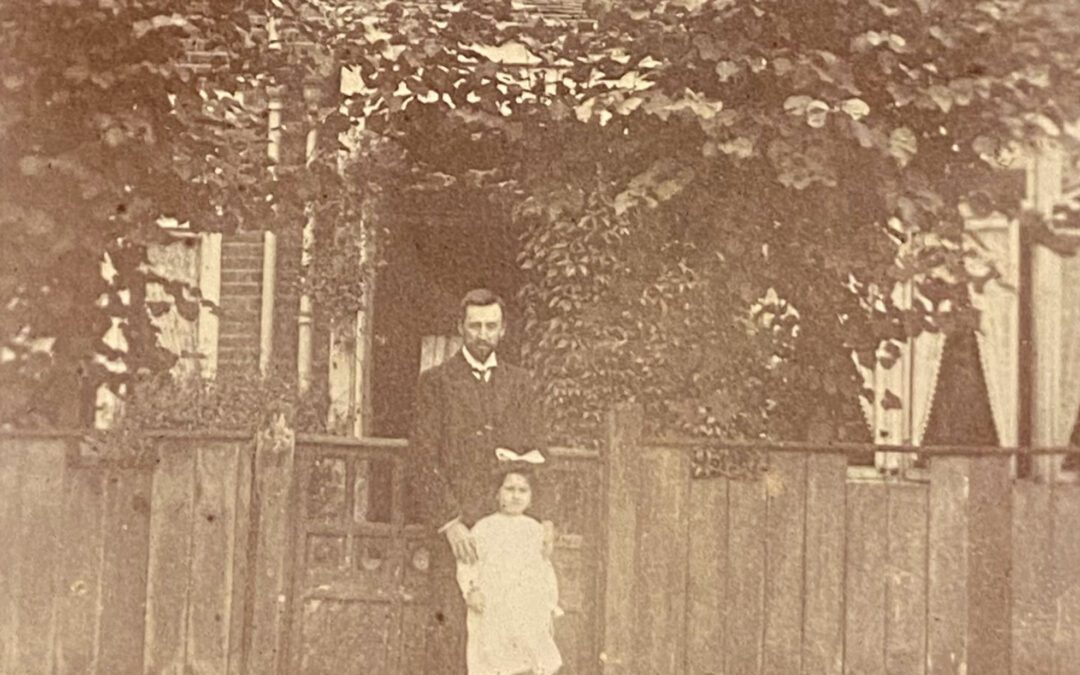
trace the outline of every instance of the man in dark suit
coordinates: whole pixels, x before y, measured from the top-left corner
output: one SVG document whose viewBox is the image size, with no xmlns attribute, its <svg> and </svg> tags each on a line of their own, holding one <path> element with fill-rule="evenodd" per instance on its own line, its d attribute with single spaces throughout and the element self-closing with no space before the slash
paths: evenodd
<svg viewBox="0 0 1080 675">
<path fill-rule="evenodd" d="M 417 418 L 411 445 L 416 469 L 416 481 L 428 523 L 444 536 L 450 546 L 434 550 L 431 569 L 432 615 L 425 641 L 430 675 L 464 673 L 465 661 L 465 606 L 454 578 L 455 559 L 474 563 L 477 553 L 469 529 L 477 519 L 495 510 L 493 474 L 497 464 L 495 449 L 502 448 L 521 453 L 543 446 L 537 399 L 531 378 L 525 370 L 499 361 L 495 352 L 506 330 L 503 300 L 486 288 L 468 292 L 462 300 L 458 329 L 463 339 L 463 348 L 449 360 L 421 374 L 418 390 Z M 553 525 L 545 521 L 546 553 L 550 555 L 554 537 Z"/>
</svg>

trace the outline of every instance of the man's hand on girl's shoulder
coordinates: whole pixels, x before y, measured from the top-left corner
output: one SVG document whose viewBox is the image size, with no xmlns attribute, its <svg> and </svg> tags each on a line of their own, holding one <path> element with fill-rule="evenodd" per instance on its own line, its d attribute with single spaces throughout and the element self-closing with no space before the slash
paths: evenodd
<svg viewBox="0 0 1080 675">
<path fill-rule="evenodd" d="M 466 564 L 475 564 L 478 558 L 475 541 L 472 536 L 469 528 L 459 521 L 456 521 L 449 525 L 445 531 L 445 535 L 453 551 L 455 558 L 460 562 Z"/>
</svg>

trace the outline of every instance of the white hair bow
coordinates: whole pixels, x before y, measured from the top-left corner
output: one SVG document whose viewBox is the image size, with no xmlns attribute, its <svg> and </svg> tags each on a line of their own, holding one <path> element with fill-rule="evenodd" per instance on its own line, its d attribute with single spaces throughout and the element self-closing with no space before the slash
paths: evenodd
<svg viewBox="0 0 1080 675">
<path fill-rule="evenodd" d="M 496 457 L 499 461 L 514 462 L 524 462 L 530 464 L 542 464 L 546 461 L 543 455 L 539 450 L 531 450 L 523 454 L 519 454 L 509 449 L 500 447 L 495 450 Z"/>
</svg>

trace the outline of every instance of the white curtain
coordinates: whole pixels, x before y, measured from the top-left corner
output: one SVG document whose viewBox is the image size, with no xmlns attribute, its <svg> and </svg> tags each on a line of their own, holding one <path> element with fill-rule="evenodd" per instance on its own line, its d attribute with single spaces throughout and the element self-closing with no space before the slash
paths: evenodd
<svg viewBox="0 0 1080 675">
<path fill-rule="evenodd" d="M 861 400 L 863 412 L 876 444 L 883 445 L 901 444 L 918 445 L 922 442 L 929 419 L 940 369 L 945 337 L 938 333 L 924 333 L 903 343 L 895 343 L 900 351 L 900 358 L 888 368 L 878 364 L 872 369 L 859 366 L 865 386 L 874 391 L 874 402 Z M 875 463 L 882 469 L 899 469 L 902 455 L 894 453 L 879 453 Z M 900 287 L 893 296 L 903 307 L 921 301 L 918 297 L 912 298 L 910 287 Z M 901 404 L 900 408 L 886 410 L 882 404 L 888 391 L 896 396 Z M 878 351 L 880 357 L 884 348 L 884 344 Z"/>
<path fill-rule="evenodd" d="M 1080 255 L 1062 256 L 1042 246 L 1035 246 L 1033 253 L 1033 314 L 1035 353 L 1033 442 L 1038 446 L 1062 446 L 1068 444 L 1080 407 Z M 1056 469 L 1043 469 L 1052 477 Z"/>
<path fill-rule="evenodd" d="M 974 274 L 986 273 L 992 264 L 1001 276 L 983 286 L 981 292 L 971 288 L 972 303 L 980 311 L 980 326 L 976 334 L 981 364 L 999 444 L 1008 447 L 1018 445 L 1019 399 L 1018 383 L 1019 373 L 1019 224 L 999 215 L 984 219 L 967 220 L 969 251 L 975 255 L 967 261 L 968 270 Z"/>
</svg>

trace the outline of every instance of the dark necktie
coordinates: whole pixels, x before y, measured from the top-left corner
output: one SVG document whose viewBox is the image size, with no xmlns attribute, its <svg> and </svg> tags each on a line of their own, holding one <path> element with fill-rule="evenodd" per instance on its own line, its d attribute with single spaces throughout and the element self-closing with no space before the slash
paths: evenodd
<svg viewBox="0 0 1080 675">
<path fill-rule="evenodd" d="M 479 368 L 472 368 L 473 375 L 480 383 L 485 383 L 490 381 L 494 367 L 485 369 Z"/>
</svg>

